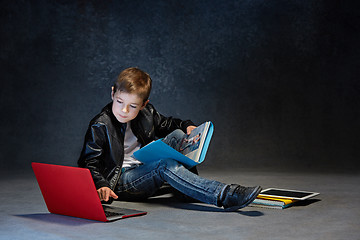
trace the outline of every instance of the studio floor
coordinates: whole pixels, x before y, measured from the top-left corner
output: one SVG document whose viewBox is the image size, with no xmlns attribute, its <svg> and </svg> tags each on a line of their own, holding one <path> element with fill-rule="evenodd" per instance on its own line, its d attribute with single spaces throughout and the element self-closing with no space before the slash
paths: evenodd
<svg viewBox="0 0 360 240">
<path fill-rule="evenodd" d="M 12 174 L 7 177 L 3 175 L 0 181 L 1 200 L 0 215 L 0 239 L 44 239 L 49 240 L 62 239 L 172 239 L 265 239 L 360 239 L 360 209 L 359 205 L 360 195 L 360 176 L 356 174 L 310 173 L 296 173 L 269 171 L 220 171 L 200 170 L 200 175 L 227 183 L 238 183 L 249 186 L 254 185 L 260 185 L 264 188 L 271 187 L 286 188 L 319 192 L 321 194 L 312 200 L 283 210 L 252 207 L 247 207 L 236 212 L 225 212 L 219 208 L 204 204 L 181 202 L 170 194 L 161 195 L 144 202 L 133 203 L 115 201 L 114 205 L 148 211 L 148 215 L 106 223 L 52 214 L 48 212 L 33 173 L 22 174 Z"/>
</svg>

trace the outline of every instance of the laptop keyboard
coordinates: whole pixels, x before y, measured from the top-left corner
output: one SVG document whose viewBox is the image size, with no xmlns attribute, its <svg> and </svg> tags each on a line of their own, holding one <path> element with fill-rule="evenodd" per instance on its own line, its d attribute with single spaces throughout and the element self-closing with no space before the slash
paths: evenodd
<svg viewBox="0 0 360 240">
<path fill-rule="evenodd" d="M 125 214 L 115 212 L 105 211 L 104 210 L 106 217 L 119 216 L 120 216 Z"/>
</svg>

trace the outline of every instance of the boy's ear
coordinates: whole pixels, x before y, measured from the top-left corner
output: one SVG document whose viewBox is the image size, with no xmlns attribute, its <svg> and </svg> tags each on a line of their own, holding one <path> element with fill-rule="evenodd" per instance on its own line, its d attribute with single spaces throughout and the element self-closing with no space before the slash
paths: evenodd
<svg viewBox="0 0 360 240">
<path fill-rule="evenodd" d="M 114 86 L 112 86 L 111 89 L 111 98 L 113 101 L 114 97 Z"/>
<path fill-rule="evenodd" d="M 147 102 L 146 100 L 140 110 L 142 110 L 144 107 L 145 109 L 145 107 L 149 102 L 149 100 L 147 100 Z"/>
</svg>

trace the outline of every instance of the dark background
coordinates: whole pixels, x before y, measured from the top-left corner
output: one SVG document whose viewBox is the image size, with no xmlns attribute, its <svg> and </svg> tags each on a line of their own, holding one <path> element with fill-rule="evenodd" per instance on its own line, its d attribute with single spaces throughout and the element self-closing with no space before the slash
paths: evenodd
<svg viewBox="0 0 360 240">
<path fill-rule="evenodd" d="M 292 171 L 359 172 L 359 123 L 360 107 L 359 60 L 360 26 L 358 1 L 315 0 L 269 1 L 265 0 L 143 1 L 45 1 L 1 1 L 0 35 L 1 105 L 0 149 L 1 169 L 7 171 L 18 169 L 28 172 L 32 161 L 69 165 L 76 165 L 88 122 L 110 100 L 110 88 L 120 71 L 127 67 L 138 66 L 150 74 L 154 82 L 151 101 L 163 114 L 192 120 L 198 124 L 209 119 L 215 124 L 215 131 L 206 160 L 201 168 L 262 169 Z"/>
</svg>

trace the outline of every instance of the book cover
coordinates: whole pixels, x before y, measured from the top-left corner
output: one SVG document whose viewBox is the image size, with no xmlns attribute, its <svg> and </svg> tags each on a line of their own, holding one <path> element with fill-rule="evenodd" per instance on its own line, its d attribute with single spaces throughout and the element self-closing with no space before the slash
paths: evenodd
<svg viewBox="0 0 360 240">
<path fill-rule="evenodd" d="M 193 130 L 190 135 L 186 136 L 181 143 L 179 151 L 176 150 L 165 143 L 160 139 L 153 142 L 145 146 L 134 153 L 134 157 L 138 160 L 146 164 L 153 161 L 158 161 L 162 159 L 168 159 L 166 158 L 174 159 L 182 163 L 185 167 L 190 168 L 203 162 L 213 133 L 213 124 L 210 122 L 205 122 Z"/>
</svg>

